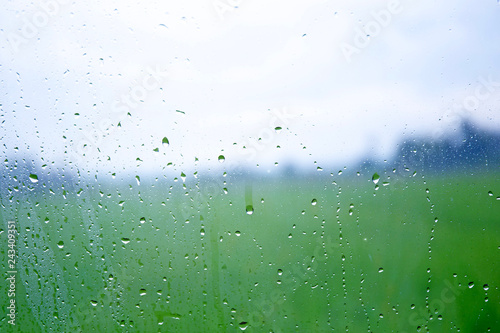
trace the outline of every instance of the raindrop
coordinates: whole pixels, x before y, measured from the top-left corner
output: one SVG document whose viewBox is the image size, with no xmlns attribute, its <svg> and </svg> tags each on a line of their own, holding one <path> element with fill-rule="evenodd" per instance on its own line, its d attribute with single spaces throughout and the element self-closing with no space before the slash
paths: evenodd
<svg viewBox="0 0 500 333">
<path fill-rule="evenodd" d="M 164 137 L 162 140 L 162 144 L 165 148 L 166 147 L 169 145 L 169 141 L 167 137 Z"/>
<path fill-rule="evenodd" d="M 29 177 L 30 181 L 34 183 L 37 183 L 38 181 L 38 176 L 35 174 L 30 174 Z"/>
<path fill-rule="evenodd" d="M 473 288 L 474 286 L 474 282 L 470 282 L 468 285 L 469 288 Z"/>
<path fill-rule="evenodd" d="M 383 268 L 381 268 L 383 267 L 379 268 L 378 272 L 380 273 L 383 272 Z"/>
<path fill-rule="evenodd" d="M 241 232 L 240 231 L 236 231 L 235 234 L 235 235 L 239 237 L 241 234 Z"/>
<path fill-rule="evenodd" d="M 130 239 L 128 238 L 122 238 L 121 240 L 123 244 L 128 244 L 130 241 Z"/>
<path fill-rule="evenodd" d="M 492 191 L 488 191 L 488 195 L 490 196 L 494 196 L 493 195 Z"/>
<path fill-rule="evenodd" d="M 252 215 L 254 211 L 253 205 L 247 205 L 246 208 L 246 212 L 248 215 Z"/>
<path fill-rule="evenodd" d="M 374 173 L 372 177 L 372 181 L 375 185 L 376 184 L 379 182 L 380 176 L 379 177 L 378 173 Z"/>
<path fill-rule="evenodd" d="M 223 155 L 219 155 L 218 157 L 218 161 L 221 163 L 223 163 L 225 161 L 225 157 Z"/>
<path fill-rule="evenodd" d="M 489 285 L 488 284 L 484 284 L 483 287 L 483 288 L 485 291 L 489 290 Z"/>
<path fill-rule="evenodd" d="M 248 322 L 243 322 L 245 321 L 241 322 L 240 321 L 239 326 L 240 330 L 244 331 L 245 330 L 248 328 Z"/>
<path fill-rule="evenodd" d="M 59 241 L 57 244 L 58 247 L 62 249 L 64 246 L 64 242 L 63 241 Z"/>
<path fill-rule="evenodd" d="M 94 300 L 89 301 L 91 302 L 91 305 L 95 307 L 96 305 L 97 307 L 98 302 Z"/>
<path fill-rule="evenodd" d="M 279 133 L 282 129 L 282 127 L 278 127 L 280 126 L 276 127 L 275 128 L 276 133 Z"/>
<path fill-rule="evenodd" d="M 311 202 L 311 203 L 313 206 L 317 204 L 317 199 L 313 199 Z"/>
</svg>

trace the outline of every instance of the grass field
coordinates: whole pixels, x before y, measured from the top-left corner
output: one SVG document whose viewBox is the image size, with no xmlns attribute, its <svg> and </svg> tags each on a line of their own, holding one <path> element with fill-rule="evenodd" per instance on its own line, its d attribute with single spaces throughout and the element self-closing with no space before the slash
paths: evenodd
<svg viewBox="0 0 500 333">
<path fill-rule="evenodd" d="M 179 180 L 171 184 L 154 181 L 130 184 L 122 181 L 90 182 L 49 190 L 50 185 L 31 192 L 22 191 L 11 198 L 3 197 L 3 220 L 16 219 L 18 233 L 17 330 L 22 332 L 228 332 L 244 330 L 255 332 L 493 332 L 500 327 L 500 227 L 500 178 L 498 174 L 452 174 L 424 177 L 381 174 L 377 190 L 370 174 L 348 176 L 335 174 L 297 178 L 260 178 L 236 179 L 228 177 Z M 2 315 L 0 331 L 10 330 L 6 317 Z M 7 292 L 1 292 L 0 304 L 8 304 Z M 247 205 L 253 208 L 253 214 L 246 214 Z M 6 259 L 2 263 L 3 272 L 7 271 Z M 6 257 L 6 244 L 1 252 Z"/>
</svg>

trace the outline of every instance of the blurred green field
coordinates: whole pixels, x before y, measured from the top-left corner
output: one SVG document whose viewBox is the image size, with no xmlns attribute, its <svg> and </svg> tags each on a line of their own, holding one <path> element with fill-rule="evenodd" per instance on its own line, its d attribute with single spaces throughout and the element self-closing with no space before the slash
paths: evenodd
<svg viewBox="0 0 500 333">
<path fill-rule="evenodd" d="M 70 185 L 49 192 L 50 186 L 28 193 L 9 203 L 17 221 L 19 251 L 17 300 L 19 313 L 16 328 L 21 332 L 234 332 L 242 330 L 250 332 L 493 332 L 500 327 L 500 268 L 498 262 L 500 248 L 500 176 L 491 174 L 396 177 L 382 173 L 377 190 L 369 175 L 349 176 L 335 174 L 305 178 L 224 178 L 178 181 L 172 184 L 155 181 L 141 183 L 105 182 Z M 10 331 L 3 308 L 0 331 Z M 5 226 L 2 233 L 2 255 L 6 258 Z M 0 293 L 1 304 L 8 304 L 7 293 Z M 251 215 L 244 209 L 250 205 L 255 209 Z M 7 272 L 5 258 L 1 268 Z"/>
</svg>

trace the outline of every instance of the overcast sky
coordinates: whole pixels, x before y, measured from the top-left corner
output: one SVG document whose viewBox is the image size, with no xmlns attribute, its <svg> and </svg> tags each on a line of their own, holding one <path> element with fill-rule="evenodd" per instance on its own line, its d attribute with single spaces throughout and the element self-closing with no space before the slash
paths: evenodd
<svg viewBox="0 0 500 333">
<path fill-rule="evenodd" d="M 466 114 L 482 127 L 500 129 L 500 37 L 500 6 L 496 0 L 478 1 L 323 1 L 198 0 L 184 1 L 103 1 L 93 4 L 52 0 L 26 4 L 10 1 L 0 9 L 1 153 L 6 156 L 15 151 L 31 154 L 39 164 L 49 163 L 59 167 L 72 163 L 82 169 L 159 169 L 172 162 L 176 168 L 192 168 L 196 157 L 200 168 L 216 165 L 260 165 L 263 170 L 273 170 L 274 164 L 295 163 L 311 168 L 332 163 L 348 163 L 368 154 L 380 159 L 389 158 L 399 141 L 417 135 L 426 135 L 436 140 L 456 126 L 459 115 Z M 219 164 L 218 155 L 225 155 L 225 163 Z M 165 136 L 170 144 L 161 144 Z"/>
</svg>

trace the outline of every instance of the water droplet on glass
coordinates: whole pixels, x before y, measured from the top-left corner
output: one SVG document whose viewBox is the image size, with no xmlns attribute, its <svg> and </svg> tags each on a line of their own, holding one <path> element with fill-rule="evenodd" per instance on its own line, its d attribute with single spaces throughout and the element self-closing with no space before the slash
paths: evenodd
<svg viewBox="0 0 500 333">
<path fill-rule="evenodd" d="M 278 127 L 280 126 L 276 127 L 275 128 L 276 133 L 279 133 L 282 129 L 282 127 Z"/>
<path fill-rule="evenodd" d="M 218 157 L 218 161 L 221 163 L 223 163 L 225 161 L 225 157 L 223 155 L 219 155 Z"/>
<path fill-rule="evenodd" d="M 313 206 L 317 204 L 317 199 L 313 199 L 311 202 L 311 203 Z"/>
<path fill-rule="evenodd" d="M 169 145 L 169 141 L 167 137 L 164 137 L 162 140 L 162 144 L 165 148 L 166 147 Z"/>
<path fill-rule="evenodd" d="M 128 238 L 122 238 L 121 240 L 123 244 L 128 244 L 130 241 L 130 239 Z"/>
<path fill-rule="evenodd" d="M 381 268 L 383 267 L 379 268 L 378 272 L 380 273 L 383 272 L 383 268 Z"/>
<path fill-rule="evenodd" d="M 30 174 L 29 177 L 30 181 L 34 183 L 37 183 L 38 181 L 38 176 L 35 174 Z"/>
<path fill-rule="evenodd" d="M 488 284 L 484 284 L 483 287 L 483 288 L 485 291 L 489 290 L 489 285 Z"/>
<path fill-rule="evenodd" d="M 474 286 L 474 282 L 470 282 L 468 285 L 469 288 L 473 288 Z"/>
<path fill-rule="evenodd" d="M 246 212 L 248 215 L 252 215 L 254 211 L 253 205 L 247 205 L 246 208 Z"/>
<path fill-rule="evenodd" d="M 241 330 L 243 331 L 247 329 L 248 327 L 248 323 L 243 321 L 242 323 L 241 321 L 238 325 L 240 329 Z"/>
<path fill-rule="evenodd" d="M 372 177 L 372 181 L 375 185 L 376 184 L 379 182 L 380 176 L 379 177 L 378 173 L 374 173 Z"/>
<path fill-rule="evenodd" d="M 57 244 L 58 247 L 62 249 L 64 246 L 64 242 L 63 241 L 59 241 Z"/>
</svg>

